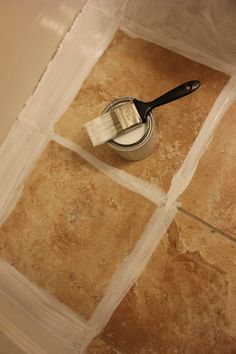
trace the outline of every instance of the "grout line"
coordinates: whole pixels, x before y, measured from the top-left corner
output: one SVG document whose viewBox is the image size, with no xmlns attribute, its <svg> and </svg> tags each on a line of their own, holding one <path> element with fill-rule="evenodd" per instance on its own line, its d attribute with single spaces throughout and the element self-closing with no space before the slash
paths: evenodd
<svg viewBox="0 0 236 354">
<path fill-rule="evenodd" d="M 69 149 L 77 154 L 97 169 L 112 179 L 119 184 L 128 189 L 143 196 L 156 204 L 160 206 L 164 205 L 166 201 L 166 193 L 158 187 L 145 181 L 142 179 L 128 173 L 124 171 L 111 166 L 95 157 L 95 156 L 83 148 L 79 145 L 55 133 L 51 133 L 52 140 Z"/>
<path fill-rule="evenodd" d="M 103 296 L 102 300 L 101 300 L 88 323 L 91 329 L 91 332 L 85 340 L 84 348 L 86 348 L 93 338 L 99 335 L 110 319 L 113 313 L 142 272 L 145 268 L 157 246 L 173 220 L 177 212 L 177 208 L 174 206 L 169 206 L 168 208 L 164 207 L 156 209 L 152 216 L 149 220 L 140 238 L 137 242 L 135 247 L 132 251 L 120 265 L 113 274 Z"/>
<path fill-rule="evenodd" d="M 216 129 L 221 120 L 223 119 L 224 115 L 231 105 L 236 98 L 236 76 L 232 76 L 220 93 L 212 107 L 200 131 L 184 161 L 182 165 L 178 171 L 173 178 L 171 184 L 170 188 L 167 194 L 168 199 L 168 203 L 175 202 L 188 186 L 192 179 L 196 169 L 201 159 L 213 137 Z"/>
<path fill-rule="evenodd" d="M 177 206 L 177 209 L 184 214 L 190 217 L 191 218 L 195 219 L 195 220 L 211 229 L 213 231 L 219 234 L 230 241 L 231 242 L 236 243 L 236 238 L 231 235 L 216 227 L 206 221 L 194 214 L 193 214 L 187 210 L 181 207 Z"/>
<path fill-rule="evenodd" d="M 48 142 L 48 137 L 42 134 L 35 129 L 27 126 L 17 120 L 14 124 L 9 134 L 0 150 L 0 163 L 1 167 L 0 174 L 0 225 L 4 222 L 7 217 L 14 207 L 21 194 L 25 180 L 33 168 L 38 157 L 47 144 Z"/>
<path fill-rule="evenodd" d="M 10 265 L 0 258 L 0 312 L 6 321 L 13 324 L 24 336 L 29 338 L 30 342 L 34 343 L 47 353 L 75 353 L 76 348 L 80 347 L 80 343 L 87 334 L 89 328 L 86 321 L 76 314 L 70 309 L 56 298 L 45 291 L 37 287 Z M 14 342 L 14 332 L 12 332 L 12 339 Z"/>
<path fill-rule="evenodd" d="M 12 322 L 9 322 L 5 317 L 0 314 L 0 328 L 2 333 L 8 338 L 9 338 L 12 343 L 13 343 L 25 353 L 30 354 L 47 354 L 46 351 L 41 348 L 33 341 L 27 336 L 18 329 L 20 328 L 15 327 Z"/>
<path fill-rule="evenodd" d="M 66 34 L 53 59 L 48 65 L 46 70 L 33 95 L 29 97 L 24 108 L 19 116 L 19 120 L 23 121 L 27 121 L 39 128 L 51 129 L 60 116 L 63 114 L 76 95 L 83 82 L 94 65 L 103 53 L 111 41 L 115 33 L 120 26 L 126 2 L 118 1 L 112 3 L 110 11 L 104 11 L 96 5 L 96 0 L 89 0 L 86 4 L 73 23 L 70 30 Z M 61 74 L 63 72 L 63 80 L 60 80 Z"/>
<path fill-rule="evenodd" d="M 49 63 L 51 63 L 56 55 L 63 42 L 65 38 L 69 33 L 72 29 L 76 21 L 78 16 L 81 14 L 86 3 L 86 0 L 82 0 L 80 6 L 81 6 L 80 9 L 78 9 L 76 14 L 74 15 L 71 23 L 65 32 L 51 56 L 47 64 L 39 78 L 34 88 L 31 93 L 31 96 L 33 96 L 37 88 L 44 76 L 48 68 Z M 27 101 L 26 101 L 23 106 L 21 110 L 22 111 L 25 107 L 27 103 Z"/>
</svg>

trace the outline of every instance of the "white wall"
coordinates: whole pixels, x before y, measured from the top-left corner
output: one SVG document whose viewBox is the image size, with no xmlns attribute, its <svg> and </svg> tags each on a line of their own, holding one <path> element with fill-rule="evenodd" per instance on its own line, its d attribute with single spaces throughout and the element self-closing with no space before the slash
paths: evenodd
<svg viewBox="0 0 236 354">
<path fill-rule="evenodd" d="M 126 15 L 126 22 L 124 26 L 136 34 L 146 34 L 147 38 L 168 48 L 204 63 L 208 63 L 212 66 L 231 74 L 236 68 L 236 2 L 233 0 L 181 0 L 129 0 Z"/>
<path fill-rule="evenodd" d="M 1 50 L 0 61 L 0 146 L 5 138 L 20 112 L 26 100 L 32 93 L 44 71 L 49 61 L 57 49 L 60 42 L 71 25 L 76 16 L 87 0 L 3 0 L 0 3 L 0 46 Z"/>
</svg>

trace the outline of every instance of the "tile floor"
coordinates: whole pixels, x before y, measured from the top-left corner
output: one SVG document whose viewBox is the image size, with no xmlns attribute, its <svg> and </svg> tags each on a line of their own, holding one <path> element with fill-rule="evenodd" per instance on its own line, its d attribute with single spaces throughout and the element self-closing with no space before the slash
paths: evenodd
<svg viewBox="0 0 236 354">
<path fill-rule="evenodd" d="M 156 184 L 167 192 L 172 178 L 181 165 L 217 96 L 228 80 L 227 76 L 158 46 L 140 39 L 133 39 L 119 31 L 110 46 L 95 66 L 85 82 L 77 97 L 59 121 L 56 127 L 56 132 L 80 144 L 101 159 L 116 167 L 124 169 L 130 173 Z M 138 97 L 146 101 L 153 99 L 184 82 L 197 78 L 202 84 L 201 89 L 182 99 L 165 106 L 159 107 L 156 113 L 158 128 L 159 144 L 154 154 L 145 160 L 130 164 L 121 159 L 117 154 L 109 149 L 106 145 L 100 146 L 95 149 L 91 146 L 90 141 L 81 129 L 86 122 L 101 114 L 103 110 L 112 100 L 124 96 Z"/>
<path fill-rule="evenodd" d="M 173 353 L 199 354 L 212 353 L 236 353 L 236 244 L 234 240 L 236 233 L 234 176 L 236 171 L 234 120 L 236 106 L 232 105 L 218 128 L 215 137 L 201 161 L 192 182 L 180 198 L 183 210 L 178 213 L 144 271 L 115 311 L 100 338 L 95 338 L 89 347 L 88 353 L 130 354 Z M 116 183 L 91 166 L 70 150 L 52 141 L 44 151 L 27 182 L 19 202 L 0 230 L 0 255 L 36 284 L 51 292 L 85 319 L 89 319 L 101 299 L 113 273 L 134 248 L 156 207 L 152 202 Z M 141 39 L 134 39 L 119 31 L 105 53 L 94 67 L 74 101 L 54 128 L 57 133 L 81 145 L 105 162 L 150 182 L 167 191 L 173 176 L 180 167 L 215 100 L 229 78 L 225 75 Z M 129 95 L 148 100 L 189 79 L 200 79 L 202 87 L 192 95 L 158 109 L 156 113 L 158 126 L 159 144 L 154 153 L 143 161 L 128 163 L 120 158 L 105 145 L 94 149 L 81 128 L 85 122 L 99 115 L 106 105 L 115 98 Z"/>
<path fill-rule="evenodd" d="M 95 338 L 89 346 L 87 350 L 87 354 L 100 354 L 98 353 L 105 354 L 123 354 L 105 341 L 99 338 Z"/>
<path fill-rule="evenodd" d="M 180 198 L 183 208 L 203 219 L 236 239 L 236 188 L 232 187 L 235 185 L 236 167 L 236 101 L 225 115 L 217 130 L 214 138 L 206 153 L 202 159 L 191 183 L 187 189 Z"/>
<path fill-rule="evenodd" d="M 215 233 L 209 228 L 196 221 L 192 218 L 179 213 L 175 219 L 153 255 L 152 259 L 143 273 L 114 313 L 109 323 L 103 332 L 103 337 L 115 346 L 119 346 L 125 353 L 133 354 L 146 353 L 196 353 L 232 354 L 236 352 L 236 245 Z"/>
<path fill-rule="evenodd" d="M 128 255 L 140 236 L 148 220 L 157 206 L 141 196 L 122 187 L 95 169 L 72 152 L 52 141 L 45 150 L 28 181 L 25 187 L 24 192 L 17 206 L 0 230 L 0 254 L 11 264 L 40 286 L 52 292 L 62 301 L 86 318 L 90 317 L 99 301 L 108 282 L 117 265 Z M 139 216 L 137 221 L 137 209 Z"/>
</svg>

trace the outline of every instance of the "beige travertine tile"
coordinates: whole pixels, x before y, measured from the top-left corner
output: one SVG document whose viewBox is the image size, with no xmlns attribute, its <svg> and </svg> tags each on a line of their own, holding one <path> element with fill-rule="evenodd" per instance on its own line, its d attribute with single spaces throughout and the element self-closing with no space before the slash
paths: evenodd
<svg viewBox="0 0 236 354">
<path fill-rule="evenodd" d="M 115 268 L 130 251 L 134 246 L 155 208 L 153 203 L 117 184 L 81 159 L 74 153 L 55 143 L 51 142 L 44 152 L 27 182 L 22 195 L 16 207 L 0 230 L 0 255 L 36 284 L 52 292 L 62 301 L 83 316 L 88 318 L 101 298 L 104 290 Z"/>
<path fill-rule="evenodd" d="M 95 338 L 89 346 L 86 351 L 87 354 L 121 354 L 118 350 L 111 346 L 100 338 Z"/>
<path fill-rule="evenodd" d="M 130 354 L 162 353 L 167 354 L 179 353 L 184 354 L 232 354 L 236 352 L 236 245 L 214 233 L 209 228 L 182 214 L 178 214 L 154 254 L 152 259 L 138 280 L 113 315 L 102 335 L 115 345 L 118 344 L 121 349 Z"/>
<path fill-rule="evenodd" d="M 232 235 L 236 238 L 236 190 L 235 186 L 236 168 L 236 101 L 226 113 L 218 127 L 215 135 L 212 141 L 200 162 L 192 181 L 187 189 L 180 198 L 182 207 L 205 220 L 211 224 Z"/>
<path fill-rule="evenodd" d="M 57 133 L 69 138 L 85 147 L 106 162 L 152 182 L 163 188 L 167 191 L 174 173 L 181 165 L 215 100 L 220 91 L 226 83 L 229 78 L 224 74 L 216 71 L 176 54 L 156 45 L 140 39 L 134 39 L 119 31 L 107 50 L 95 66 L 80 90 L 75 100 L 59 121 L 56 127 Z M 139 97 L 145 101 L 153 99 L 172 88 L 184 82 L 197 78 L 202 84 L 201 88 L 193 94 L 180 100 L 159 108 L 155 111 L 159 137 L 159 144 L 154 153 L 143 161 L 129 163 L 123 160 L 105 145 L 93 148 L 85 132 L 80 129 L 88 121 L 101 114 L 106 105 L 116 98 L 124 96 Z"/>
</svg>

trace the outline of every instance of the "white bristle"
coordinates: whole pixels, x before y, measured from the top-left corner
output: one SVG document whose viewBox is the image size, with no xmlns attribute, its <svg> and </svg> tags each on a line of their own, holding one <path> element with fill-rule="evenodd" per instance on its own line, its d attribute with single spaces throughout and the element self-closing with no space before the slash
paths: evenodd
<svg viewBox="0 0 236 354">
<path fill-rule="evenodd" d="M 114 138 L 126 130 L 138 124 L 142 123 L 142 121 L 137 110 L 135 106 L 132 102 L 126 103 L 91 121 L 86 124 L 85 127 L 90 138 L 94 146 L 99 145 L 108 141 Z"/>
<path fill-rule="evenodd" d="M 110 112 L 109 112 L 105 114 L 104 114 L 89 122 L 85 125 L 85 127 L 93 145 L 96 146 L 102 144 L 115 137 L 123 130 L 119 122 L 118 117 L 116 120 L 112 117 Z"/>
</svg>

